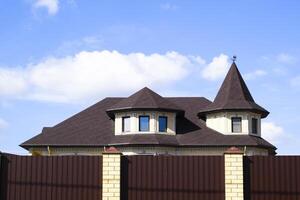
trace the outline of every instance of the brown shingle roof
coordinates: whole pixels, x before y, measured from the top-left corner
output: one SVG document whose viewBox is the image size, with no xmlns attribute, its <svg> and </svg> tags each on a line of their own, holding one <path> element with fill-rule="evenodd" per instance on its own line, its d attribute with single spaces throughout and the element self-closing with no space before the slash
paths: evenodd
<svg viewBox="0 0 300 200">
<path fill-rule="evenodd" d="M 201 110 L 198 115 L 203 117 L 207 113 L 225 110 L 231 111 L 234 110 L 247 110 L 261 114 L 263 119 L 270 113 L 262 107 L 256 104 L 239 71 L 234 61 L 233 62 L 225 79 L 214 101 L 206 107 Z"/>
<path fill-rule="evenodd" d="M 258 146 L 270 149 L 276 149 L 275 147 L 260 137 L 245 135 L 234 136 L 236 135 L 224 135 L 211 129 L 206 126 L 204 121 L 197 118 L 197 111 L 202 109 L 212 102 L 202 97 L 175 97 L 173 98 L 164 98 L 169 102 L 175 105 L 180 109 L 185 110 L 185 116 L 177 116 L 176 129 L 177 135 L 149 134 L 142 134 L 114 136 L 114 121 L 107 115 L 106 110 L 113 107 L 123 101 L 126 98 L 106 98 L 83 111 L 56 125 L 52 127 L 44 129 L 43 132 L 20 145 L 26 149 L 34 146 L 96 146 L 98 147 L 115 145 L 114 146 L 148 145 L 155 146 L 229 146 Z"/>
<path fill-rule="evenodd" d="M 113 113 L 122 111 L 131 110 L 156 110 L 171 111 L 183 114 L 185 112 L 172 102 L 165 98 L 164 98 L 150 89 L 146 87 L 144 87 L 144 88 L 135 93 L 127 98 L 125 98 L 119 102 L 108 109 L 107 112 L 110 116 L 113 116 Z"/>
</svg>

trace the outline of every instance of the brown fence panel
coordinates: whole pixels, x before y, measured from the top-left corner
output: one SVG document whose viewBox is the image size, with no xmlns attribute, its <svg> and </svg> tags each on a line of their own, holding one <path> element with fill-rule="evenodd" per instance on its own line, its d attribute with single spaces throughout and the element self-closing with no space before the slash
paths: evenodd
<svg viewBox="0 0 300 200">
<path fill-rule="evenodd" d="M 224 200 L 225 195 L 224 176 L 224 160 L 223 156 L 143 156 L 122 156 L 121 186 L 121 192 L 122 200 L 200 200 Z"/>
<path fill-rule="evenodd" d="M 1 200 L 84 200 L 98 200 L 102 198 L 102 157 L 98 156 L 62 156 L 40 157 L 6 155 L 1 158 L 2 167 L 1 174 Z"/>
<path fill-rule="evenodd" d="M 4 193 L 6 189 L 6 180 L 4 178 L 4 157 L 1 153 L 0 151 L 0 200 L 2 200 L 4 197 Z"/>
<path fill-rule="evenodd" d="M 246 200 L 300 200 L 300 156 L 253 156 L 249 157 L 244 157 L 244 176 L 245 188 L 244 188 Z"/>
</svg>

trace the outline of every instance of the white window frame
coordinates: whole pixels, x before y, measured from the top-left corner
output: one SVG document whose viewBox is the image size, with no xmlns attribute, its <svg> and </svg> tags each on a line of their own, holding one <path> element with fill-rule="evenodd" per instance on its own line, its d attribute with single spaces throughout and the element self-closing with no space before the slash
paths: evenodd
<svg viewBox="0 0 300 200">
<path fill-rule="evenodd" d="M 238 133 L 242 133 L 243 128 L 242 130 L 242 124 L 243 118 L 240 116 L 232 116 L 231 119 L 231 133 L 235 133 L 233 134 Z M 239 118 L 240 120 L 240 131 L 236 132 L 234 130 L 233 122 L 233 118 Z"/>
<path fill-rule="evenodd" d="M 122 133 L 127 133 L 131 132 L 131 117 L 129 116 L 123 116 L 122 119 Z M 129 130 L 126 130 L 125 127 L 125 119 L 128 119 L 129 121 L 127 125 L 129 126 Z"/>
</svg>

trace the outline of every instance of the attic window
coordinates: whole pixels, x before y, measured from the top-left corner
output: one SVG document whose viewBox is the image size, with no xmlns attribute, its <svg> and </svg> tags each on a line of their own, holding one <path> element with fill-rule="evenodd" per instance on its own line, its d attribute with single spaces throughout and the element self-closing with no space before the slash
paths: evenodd
<svg viewBox="0 0 300 200">
<path fill-rule="evenodd" d="M 257 134 L 257 130 L 258 120 L 256 118 L 252 118 L 252 133 Z"/>
<path fill-rule="evenodd" d="M 128 116 L 124 116 L 126 117 L 122 117 L 122 132 L 130 132 L 130 117 Z"/>
<path fill-rule="evenodd" d="M 150 119 L 149 115 L 142 115 L 144 116 L 139 116 L 139 131 L 142 132 L 148 132 L 149 130 L 149 123 Z"/>
<path fill-rule="evenodd" d="M 242 132 L 242 122 L 241 124 L 242 120 L 241 117 L 233 117 L 231 118 L 232 126 L 232 132 L 234 133 L 238 133 Z"/>
</svg>

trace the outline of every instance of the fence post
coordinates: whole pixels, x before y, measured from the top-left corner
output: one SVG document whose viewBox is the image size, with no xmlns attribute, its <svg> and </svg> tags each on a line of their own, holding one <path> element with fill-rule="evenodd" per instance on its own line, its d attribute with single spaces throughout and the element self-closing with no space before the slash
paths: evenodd
<svg viewBox="0 0 300 200">
<path fill-rule="evenodd" d="M 224 153 L 225 171 L 225 200 L 244 200 L 244 195 L 243 186 L 244 182 L 243 173 L 243 152 L 237 148 L 235 147 L 231 147 Z"/>
<path fill-rule="evenodd" d="M 120 190 L 120 186 L 121 160 L 121 152 L 119 152 L 116 148 L 112 147 L 110 147 L 103 152 L 103 156 L 102 179 L 102 200 L 120 200 L 120 195 L 121 197 Z"/>
</svg>

